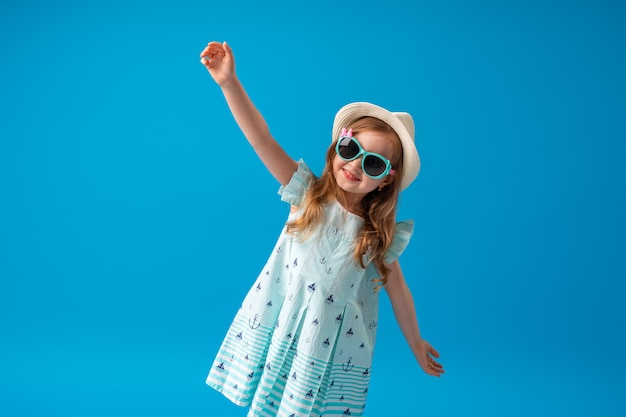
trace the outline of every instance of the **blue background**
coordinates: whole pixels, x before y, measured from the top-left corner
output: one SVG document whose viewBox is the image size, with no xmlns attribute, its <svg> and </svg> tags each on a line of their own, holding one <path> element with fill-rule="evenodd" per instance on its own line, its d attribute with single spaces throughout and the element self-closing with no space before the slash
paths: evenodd
<svg viewBox="0 0 626 417">
<path fill-rule="evenodd" d="M 425 376 L 415 362 L 395 322 L 386 295 L 381 296 L 382 309 L 367 415 L 439 416 L 624 415 L 626 238 L 624 157 L 626 134 L 626 7 L 619 1 L 297 1 L 103 1 L 5 1 L 0 8 L 0 416 L 243 416 L 247 413 L 204 385 L 204 378 L 236 309 L 266 259 L 289 210 L 276 194 L 278 185 L 264 169 L 234 123 L 219 90 L 199 62 L 198 54 L 210 40 L 227 40 L 234 49 L 239 76 L 278 139 L 294 159 L 303 158 L 320 173 L 335 111 L 347 102 L 364 100 L 414 115 L 422 167 L 418 180 L 402 194 L 399 218 L 414 218 L 417 231 L 401 262 L 415 298 L 423 335 L 440 350 L 447 373 L 441 380 Z"/>
</svg>

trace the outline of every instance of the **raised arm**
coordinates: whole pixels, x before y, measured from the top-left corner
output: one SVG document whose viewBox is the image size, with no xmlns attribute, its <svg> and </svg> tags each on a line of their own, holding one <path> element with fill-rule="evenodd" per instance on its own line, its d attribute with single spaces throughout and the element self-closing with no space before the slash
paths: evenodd
<svg viewBox="0 0 626 417">
<path fill-rule="evenodd" d="M 261 114 L 250 99 L 236 75 L 234 57 L 231 49 L 228 43 L 210 42 L 200 54 L 201 62 L 207 69 L 211 76 L 220 87 L 230 109 L 239 127 L 259 157 L 270 172 L 282 185 L 286 185 L 298 167 L 297 162 L 291 158 L 271 135 L 267 124 Z"/>
<path fill-rule="evenodd" d="M 386 283 L 385 288 L 391 302 L 396 319 L 415 357 L 422 368 L 427 374 L 439 377 L 444 371 L 442 366 L 432 358 L 438 358 L 439 354 L 427 341 L 421 338 L 413 298 L 410 290 L 407 285 L 398 261 L 397 260 L 390 264 L 391 271 Z"/>
</svg>

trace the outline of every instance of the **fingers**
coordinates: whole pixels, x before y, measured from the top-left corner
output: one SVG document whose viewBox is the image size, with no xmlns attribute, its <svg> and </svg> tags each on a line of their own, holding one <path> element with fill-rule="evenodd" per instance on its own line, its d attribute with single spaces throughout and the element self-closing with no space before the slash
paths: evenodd
<svg viewBox="0 0 626 417">
<path fill-rule="evenodd" d="M 439 358 L 440 355 L 438 351 L 432 347 L 432 345 L 426 341 L 423 342 L 424 349 L 422 350 L 420 364 L 424 364 L 422 367 L 428 375 L 439 377 L 445 372 L 442 365 L 433 358 Z"/>
<path fill-rule="evenodd" d="M 439 371 L 443 372 L 443 366 L 439 363 L 431 359 L 430 362 L 430 367 L 436 370 L 441 370 Z"/>
<path fill-rule="evenodd" d="M 441 356 L 440 355 L 437 350 L 435 350 L 431 345 L 428 352 L 433 356 L 437 358 Z"/>
<path fill-rule="evenodd" d="M 429 356 L 427 358 L 427 365 L 425 370 L 427 374 L 434 376 L 440 377 L 445 372 L 442 365 L 435 361 Z"/>
<path fill-rule="evenodd" d="M 200 54 L 201 62 L 204 66 L 210 67 L 218 63 L 225 54 L 224 46 L 221 43 L 213 41 L 208 44 L 203 50 Z M 232 53 L 229 46 L 228 48 L 231 55 Z"/>
<path fill-rule="evenodd" d="M 227 56 L 232 57 L 232 49 L 230 48 L 230 44 L 229 46 L 225 40 L 222 45 L 224 51 Z"/>
</svg>

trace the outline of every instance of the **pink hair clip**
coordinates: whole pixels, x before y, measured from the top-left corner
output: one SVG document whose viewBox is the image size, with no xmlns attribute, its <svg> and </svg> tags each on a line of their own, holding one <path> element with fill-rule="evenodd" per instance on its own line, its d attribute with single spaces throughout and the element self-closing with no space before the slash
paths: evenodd
<svg viewBox="0 0 626 417">
<path fill-rule="evenodd" d="M 341 135 L 339 136 L 344 137 L 352 137 L 352 129 L 346 130 L 346 128 L 342 128 Z"/>
</svg>

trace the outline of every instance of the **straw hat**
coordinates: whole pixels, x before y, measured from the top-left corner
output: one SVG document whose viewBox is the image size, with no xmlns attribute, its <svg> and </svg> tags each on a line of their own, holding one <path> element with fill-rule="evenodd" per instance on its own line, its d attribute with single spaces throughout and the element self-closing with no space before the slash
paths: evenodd
<svg viewBox="0 0 626 417">
<path fill-rule="evenodd" d="M 403 149 L 403 173 L 400 179 L 400 189 L 405 190 L 417 176 L 420 169 L 420 159 L 414 141 L 414 123 L 412 118 L 409 113 L 403 112 L 391 112 L 383 108 L 373 104 L 365 102 L 355 102 L 342 107 L 336 114 L 333 125 L 333 141 L 339 137 L 342 128 L 347 128 L 351 123 L 360 118 L 365 117 L 374 117 L 390 125 L 400 138 Z"/>
</svg>

